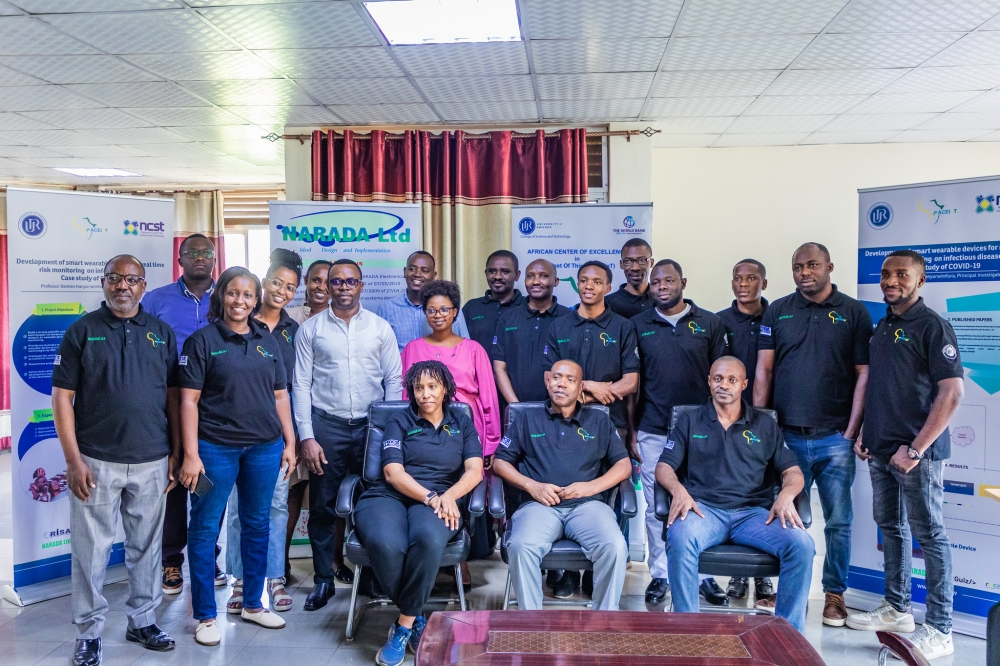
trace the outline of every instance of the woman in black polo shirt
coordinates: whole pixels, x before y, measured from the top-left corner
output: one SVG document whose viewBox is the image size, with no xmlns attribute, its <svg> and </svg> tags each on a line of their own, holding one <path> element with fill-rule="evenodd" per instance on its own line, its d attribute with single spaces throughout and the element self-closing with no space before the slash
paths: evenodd
<svg viewBox="0 0 1000 666">
<path fill-rule="evenodd" d="M 404 378 L 404 386 L 411 407 L 393 415 L 385 428 L 381 453 L 384 477 L 362 495 L 355 512 L 356 529 L 371 558 L 374 572 L 383 589 L 401 610 L 388 641 L 378 653 L 375 663 L 391 666 L 401 663 L 408 643 L 414 652 L 426 622 L 421 611 L 431 593 L 445 546 L 459 529 L 461 518 L 459 503 L 482 479 L 483 461 L 482 445 L 472 420 L 458 410 L 449 408 L 457 390 L 451 372 L 440 361 L 423 361 L 412 364 Z"/>
<path fill-rule="evenodd" d="M 244 573 L 245 599 L 242 618 L 268 628 L 281 629 L 286 622 L 261 607 L 268 542 L 268 515 L 279 469 L 285 467 L 285 480 L 295 463 L 293 428 L 287 389 L 288 383 L 280 345 L 265 326 L 252 318 L 260 310 L 261 284 L 246 268 L 234 267 L 222 272 L 212 293 L 208 318 L 211 323 L 188 337 L 178 361 L 181 392 L 181 431 L 185 455 L 180 480 L 192 493 L 187 541 L 194 617 L 199 621 L 194 639 L 202 645 L 218 645 L 221 639 L 216 620 L 214 577 L 215 545 L 227 500 L 234 485 L 239 489 L 238 509 L 242 526 L 240 544 Z M 213 484 L 210 488 L 198 487 L 201 474 Z"/>
</svg>

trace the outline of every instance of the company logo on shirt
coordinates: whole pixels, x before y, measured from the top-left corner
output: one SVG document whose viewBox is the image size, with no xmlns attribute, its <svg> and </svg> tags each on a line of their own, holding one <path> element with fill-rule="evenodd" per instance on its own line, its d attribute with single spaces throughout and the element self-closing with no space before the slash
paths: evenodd
<svg viewBox="0 0 1000 666">
<path fill-rule="evenodd" d="M 87 339 L 89 341 L 105 341 L 107 337 L 101 336 L 88 336 Z"/>
<path fill-rule="evenodd" d="M 895 340 L 894 344 L 901 341 L 906 342 L 910 342 L 910 338 L 906 336 L 904 329 L 900 328 L 894 331 Z"/>
<path fill-rule="evenodd" d="M 761 336 L 768 336 L 768 337 L 772 336 L 772 331 L 770 327 L 761 325 L 759 328 Z"/>
<path fill-rule="evenodd" d="M 697 335 L 699 333 L 704 333 L 705 331 L 694 321 L 689 321 L 688 326 L 691 331 L 693 335 Z"/>
<path fill-rule="evenodd" d="M 503 437 L 500 442 L 500 446 L 501 446 L 505 448 L 509 448 L 511 443 L 511 439 L 508 437 Z"/>
<path fill-rule="evenodd" d="M 697 439 L 707 439 L 708 435 L 698 434 L 694 434 L 693 433 L 692 438 Z"/>
<path fill-rule="evenodd" d="M 410 429 L 405 435 L 410 436 L 416 434 L 421 433 L 423 429 L 421 428 Z"/>
<path fill-rule="evenodd" d="M 656 333 L 655 329 L 650 331 L 642 332 L 639 337 L 644 337 L 655 334 Z"/>
<path fill-rule="evenodd" d="M 154 349 L 159 345 L 165 345 L 165 341 L 159 338 L 156 334 L 152 332 L 148 332 L 146 338 L 150 340 L 152 345 Z"/>
<path fill-rule="evenodd" d="M 293 336 L 289 333 L 287 329 L 283 329 L 285 330 L 282 330 L 282 335 L 290 345 L 293 343 Z"/>
<path fill-rule="evenodd" d="M 446 432 L 451 436 L 461 433 L 460 429 L 450 426 L 452 425 L 445 424 L 441 429 Z"/>
<path fill-rule="evenodd" d="M 610 344 L 614 344 L 618 341 L 614 339 L 605 332 L 602 332 L 599 337 L 605 347 Z"/>
<path fill-rule="evenodd" d="M 220 350 L 218 351 L 212 351 L 209 353 L 213 356 L 224 354 L 228 352 L 228 350 Z"/>
<path fill-rule="evenodd" d="M 835 311 L 831 311 L 827 314 L 833 324 L 840 322 L 847 322 L 846 318 L 841 315 Z"/>
<path fill-rule="evenodd" d="M 581 437 L 582 441 L 594 440 L 596 437 L 588 433 L 585 429 L 581 427 L 582 428 L 578 428 L 577 432 Z"/>
<path fill-rule="evenodd" d="M 256 348 L 256 350 L 265 358 L 273 358 L 275 355 L 271 353 L 262 348 L 259 344 Z"/>
<path fill-rule="evenodd" d="M 665 449 L 670 450 L 674 449 L 675 445 L 675 441 L 673 440 L 667 440 L 664 447 Z"/>
<path fill-rule="evenodd" d="M 743 431 L 742 435 L 747 441 L 748 446 L 751 446 L 756 443 L 760 443 L 759 439 L 752 431 L 748 429 Z"/>
<path fill-rule="evenodd" d="M 794 315 L 784 315 L 778 317 L 778 320 L 790 319 L 794 317 Z"/>
<path fill-rule="evenodd" d="M 545 436 L 545 433 L 531 433 L 530 436 L 532 438 L 540 438 Z"/>
<path fill-rule="evenodd" d="M 945 358 L 949 360 L 955 360 L 957 357 L 957 351 L 955 347 L 951 344 L 947 344 L 943 347 L 942 352 Z"/>
<path fill-rule="evenodd" d="M 470 321 L 474 321 L 485 318 L 484 317 L 484 315 L 478 315 L 471 318 Z"/>
<path fill-rule="evenodd" d="M 567 339 L 557 339 L 557 344 L 561 344 L 570 342 L 571 339 L 569 338 L 565 338 Z"/>
<path fill-rule="evenodd" d="M 56 366 L 61 365 L 61 355 L 56 355 L 53 361 L 53 365 Z"/>
<path fill-rule="evenodd" d="M 390 439 L 384 440 L 382 446 L 383 450 L 395 448 L 396 449 L 401 450 L 401 441 L 397 439 Z"/>
<path fill-rule="evenodd" d="M 187 366 L 188 364 L 188 356 L 179 356 L 178 361 L 178 365 L 181 366 Z"/>
</svg>

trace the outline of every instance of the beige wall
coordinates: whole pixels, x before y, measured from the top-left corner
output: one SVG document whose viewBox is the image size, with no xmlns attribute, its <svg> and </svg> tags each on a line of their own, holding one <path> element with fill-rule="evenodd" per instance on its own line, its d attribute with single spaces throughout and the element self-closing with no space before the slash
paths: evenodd
<svg viewBox="0 0 1000 666">
<path fill-rule="evenodd" d="M 654 203 L 654 257 L 677 259 L 689 281 L 685 295 L 705 307 L 718 311 L 733 300 L 729 282 L 733 263 L 747 256 L 758 259 L 767 266 L 769 283 L 765 296 L 772 300 L 793 291 L 790 269 L 791 252 L 804 241 L 817 241 L 829 246 L 835 266 L 834 281 L 844 292 L 855 296 L 857 264 L 858 189 L 893 185 L 1000 174 L 1000 143 L 971 143 L 905 144 L 696 149 L 652 148 L 652 199 Z M 613 170 L 609 175 L 613 187 L 616 175 Z"/>
</svg>

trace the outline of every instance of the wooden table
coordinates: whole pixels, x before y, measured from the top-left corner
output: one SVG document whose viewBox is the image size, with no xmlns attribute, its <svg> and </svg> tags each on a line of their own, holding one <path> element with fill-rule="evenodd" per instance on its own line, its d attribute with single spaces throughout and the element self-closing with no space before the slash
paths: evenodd
<svg viewBox="0 0 1000 666">
<path fill-rule="evenodd" d="M 432 614 L 422 637 L 416 659 L 416 666 L 442 666 L 456 664 L 467 666 L 505 665 L 538 666 L 557 663 L 561 666 L 574 666 L 578 664 L 701 666 L 823 666 L 823 660 L 802 635 L 783 619 L 764 615 L 704 614 L 570 610 L 437 612 Z"/>
</svg>

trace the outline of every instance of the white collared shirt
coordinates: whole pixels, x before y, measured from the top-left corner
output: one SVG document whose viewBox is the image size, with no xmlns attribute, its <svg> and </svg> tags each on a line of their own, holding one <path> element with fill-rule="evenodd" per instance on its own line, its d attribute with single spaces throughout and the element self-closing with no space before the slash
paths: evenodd
<svg viewBox="0 0 1000 666">
<path fill-rule="evenodd" d="M 366 418 L 370 404 L 377 401 L 402 399 L 402 366 L 395 336 L 387 321 L 360 306 L 359 312 L 348 323 L 336 316 L 331 308 L 310 318 L 300 326 L 295 338 L 296 366 L 293 383 L 294 416 L 301 439 L 314 438 L 311 407 L 345 419 Z"/>
</svg>

